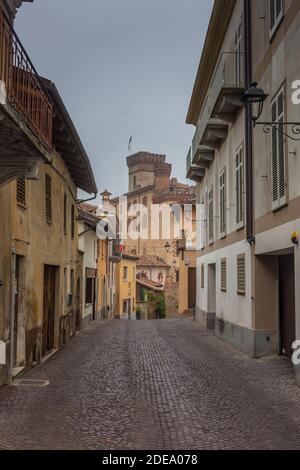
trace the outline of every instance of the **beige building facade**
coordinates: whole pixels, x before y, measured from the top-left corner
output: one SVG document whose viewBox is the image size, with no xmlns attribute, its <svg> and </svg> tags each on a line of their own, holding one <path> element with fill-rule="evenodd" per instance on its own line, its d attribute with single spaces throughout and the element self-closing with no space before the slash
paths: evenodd
<svg viewBox="0 0 300 470">
<path fill-rule="evenodd" d="M 97 191 L 90 164 L 73 124 L 53 83 L 45 80 L 45 86 L 54 103 L 55 115 L 53 122 L 53 131 L 51 161 L 48 165 L 40 164 L 34 181 L 28 181 L 24 177 L 3 186 L 0 191 L 0 211 L 5 222 L 0 227 L 1 236 L 0 253 L 0 340 L 5 349 L 5 359 L 0 366 L 0 383 L 6 383 L 21 371 L 34 365 L 65 344 L 81 325 L 79 316 L 81 299 L 80 277 L 80 261 L 78 257 L 77 204 L 77 188 L 92 193 Z M 76 149 L 77 158 L 71 156 L 71 149 Z M 80 173 L 77 168 L 79 161 L 81 166 Z"/>
<path fill-rule="evenodd" d="M 299 122 L 300 110 L 292 102 L 292 84 L 300 75 L 300 65 L 293 55 L 300 38 L 299 1 L 228 1 L 224 12 L 224 2 L 216 0 L 214 6 L 186 121 L 196 126 L 194 141 L 187 158 L 187 176 L 197 182 L 198 215 L 197 242 L 197 319 L 206 327 L 214 329 L 216 334 L 252 357 L 260 357 L 272 354 L 283 354 L 291 358 L 293 341 L 299 336 L 299 320 L 300 316 L 298 292 L 300 266 L 297 246 L 292 240 L 293 232 L 299 232 L 299 190 L 297 182 L 299 144 L 272 128 L 269 133 L 259 124 L 251 130 L 242 99 L 250 80 L 257 81 L 268 95 L 260 121 L 267 122 Z"/>
</svg>

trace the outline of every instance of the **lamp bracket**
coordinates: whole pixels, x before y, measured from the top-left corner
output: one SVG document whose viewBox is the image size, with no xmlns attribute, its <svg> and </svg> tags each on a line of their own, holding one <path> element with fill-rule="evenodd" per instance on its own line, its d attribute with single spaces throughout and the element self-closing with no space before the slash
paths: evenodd
<svg viewBox="0 0 300 470">
<path fill-rule="evenodd" d="M 267 134 L 269 134 L 273 129 L 280 134 L 284 135 L 286 137 L 291 140 L 296 141 L 300 141 L 300 122 L 279 122 L 281 123 L 275 122 L 255 122 L 254 126 L 260 125 L 263 126 L 263 131 Z M 285 129 L 288 128 L 288 131 L 282 129 Z"/>
</svg>

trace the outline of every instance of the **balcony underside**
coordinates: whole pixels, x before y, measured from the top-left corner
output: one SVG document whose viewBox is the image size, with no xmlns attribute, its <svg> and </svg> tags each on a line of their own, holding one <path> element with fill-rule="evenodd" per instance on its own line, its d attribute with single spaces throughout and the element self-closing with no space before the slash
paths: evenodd
<svg viewBox="0 0 300 470">
<path fill-rule="evenodd" d="M 191 165 L 189 169 L 187 174 L 187 178 L 195 182 L 201 182 L 203 178 L 205 175 L 205 169 L 203 168 L 201 168 L 195 165 Z"/>
<path fill-rule="evenodd" d="M 228 128 L 228 124 L 219 120 L 210 119 L 206 127 L 202 138 L 200 143 L 204 146 L 209 147 L 213 149 L 219 149 L 222 141 L 224 141 L 227 135 Z"/>
<path fill-rule="evenodd" d="M 8 103 L 0 104 L 0 186 L 22 176 L 31 179 L 36 177 L 38 164 L 42 162 L 46 163 L 51 161 L 51 157 L 34 134 L 29 129 L 11 106 Z"/>
<path fill-rule="evenodd" d="M 208 168 L 213 160 L 214 160 L 214 156 L 215 152 L 214 149 L 207 147 L 203 146 L 199 146 L 199 147 L 195 153 L 193 160 L 193 164 L 197 165 L 202 168 Z"/>
<path fill-rule="evenodd" d="M 229 86 L 221 88 L 219 95 L 213 108 L 211 113 L 212 118 L 221 119 L 227 122 L 233 122 L 236 114 L 238 110 L 244 106 L 242 99 L 244 92 L 244 87 Z"/>
</svg>

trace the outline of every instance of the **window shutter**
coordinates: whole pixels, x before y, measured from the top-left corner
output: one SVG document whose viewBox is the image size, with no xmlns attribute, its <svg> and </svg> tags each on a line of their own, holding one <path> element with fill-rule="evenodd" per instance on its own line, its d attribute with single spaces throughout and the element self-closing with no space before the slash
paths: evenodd
<svg viewBox="0 0 300 470">
<path fill-rule="evenodd" d="M 26 203 L 26 187 L 25 178 L 23 177 L 19 177 L 17 180 L 17 185 L 16 189 L 17 197 L 17 202 L 20 204 L 25 205 Z"/>
<path fill-rule="evenodd" d="M 221 290 L 222 292 L 226 292 L 227 288 L 227 262 L 226 258 L 222 258 L 221 261 Z"/>
<path fill-rule="evenodd" d="M 283 0 L 269 0 L 270 10 L 270 31 L 271 35 L 274 33 L 280 22 L 283 16 Z"/>
<path fill-rule="evenodd" d="M 226 173 L 225 169 L 221 172 L 220 179 L 220 229 L 221 235 L 224 235 L 226 231 Z"/>
<path fill-rule="evenodd" d="M 236 155 L 236 163 L 235 161 L 236 167 L 236 221 L 237 225 L 243 224 L 244 218 L 244 167 L 243 146 L 238 151 Z"/>
<path fill-rule="evenodd" d="M 74 239 L 75 237 L 75 210 L 74 205 L 72 205 L 71 210 L 71 238 Z"/>
<path fill-rule="evenodd" d="M 47 173 L 45 176 L 45 203 L 46 215 L 46 219 L 47 223 L 52 223 L 52 195 L 51 178 Z"/>
<path fill-rule="evenodd" d="M 276 123 L 276 128 L 272 128 L 272 195 L 273 209 L 279 208 L 286 203 L 286 198 L 287 194 L 286 187 L 286 165 L 285 142 L 283 133 L 277 130 L 283 131 L 284 121 L 284 94 L 282 90 L 274 100 L 271 106 L 272 121 Z"/>
<path fill-rule="evenodd" d="M 205 281 L 204 277 L 205 273 L 205 265 L 203 264 L 201 264 L 201 288 L 204 289 L 205 285 Z"/>
<path fill-rule="evenodd" d="M 67 234 L 67 196 L 68 195 L 64 194 L 64 234 Z"/>
<path fill-rule="evenodd" d="M 214 210 L 213 203 L 214 205 L 213 194 L 213 186 L 212 186 L 209 191 L 208 199 L 209 213 L 209 242 L 212 242 L 214 237 Z"/>
<path fill-rule="evenodd" d="M 242 254 L 237 256 L 237 290 L 238 294 L 245 295 L 246 291 L 246 263 L 245 254 Z"/>
</svg>

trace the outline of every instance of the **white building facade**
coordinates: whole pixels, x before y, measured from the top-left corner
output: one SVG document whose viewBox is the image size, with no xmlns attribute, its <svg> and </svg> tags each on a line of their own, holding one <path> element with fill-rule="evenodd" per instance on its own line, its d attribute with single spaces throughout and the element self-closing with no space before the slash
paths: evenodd
<svg viewBox="0 0 300 470">
<path fill-rule="evenodd" d="M 300 1 L 251 0 L 229 0 L 224 10 L 224 2 L 216 0 L 214 6 L 188 112 L 187 123 L 196 125 L 195 137 L 187 158 L 187 177 L 196 182 L 198 207 L 197 224 L 198 241 L 197 260 L 197 299 L 196 318 L 207 328 L 214 329 L 217 335 L 252 357 L 260 357 L 272 354 L 281 354 L 291 357 L 293 340 L 300 338 L 300 296 L 298 292 L 300 264 L 299 248 L 295 243 L 295 232 L 299 232 L 300 205 L 298 180 L 300 174 L 299 143 L 286 137 L 276 129 L 266 134 L 262 125 L 258 125 L 253 129 L 244 107 L 243 96 L 251 81 L 257 81 L 268 95 L 260 121 L 300 122 L 300 106 L 292 104 L 292 83 L 300 77 L 300 61 L 293 56 L 300 38 Z"/>
</svg>

